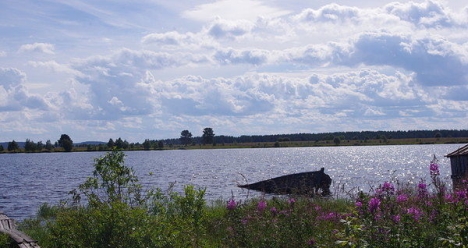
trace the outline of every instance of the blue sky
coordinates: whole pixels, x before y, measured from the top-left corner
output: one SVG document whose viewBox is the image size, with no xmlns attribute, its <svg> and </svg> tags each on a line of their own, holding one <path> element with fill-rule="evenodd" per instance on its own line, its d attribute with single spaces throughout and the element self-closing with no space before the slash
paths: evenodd
<svg viewBox="0 0 468 248">
<path fill-rule="evenodd" d="M 311 1 L 264 1 L 260 0 L 182 1 L 147 0 L 135 1 L 80 1 L 6 0 L 0 3 L 0 141 L 42 141 L 58 139 L 62 133 L 69 134 L 75 142 L 121 138 L 133 142 L 141 142 L 145 139 L 177 138 L 185 128 L 198 137 L 205 127 L 212 127 L 216 135 L 270 134 L 373 130 L 466 129 L 468 121 L 468 5 L 457 1 Z"/>
</svg>

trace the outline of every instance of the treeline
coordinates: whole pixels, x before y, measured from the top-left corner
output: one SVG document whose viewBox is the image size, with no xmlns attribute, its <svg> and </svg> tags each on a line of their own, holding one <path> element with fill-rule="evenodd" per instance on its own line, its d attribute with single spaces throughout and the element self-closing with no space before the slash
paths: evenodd
<svg viewBox="0 0 468 248">
<path fill-rule="evenodd" d="M 13 141 L 5 143 L 0 143 L 0 152 L 41 152 L 64 151 L 72 151 L 74 147 L 81 151 L 103 151 L 110 150 L 114 147 L 125 150 L 159 150 L 176 148 L 181 146 L 212 145 L 259 143 L 298 142 L 319 142 L 324 141 L 333 143 L 337 146 L 342 141 L 356 141 L 379 140 L 386 142 L 390 140 L 407 139 L 446 138 L 468 138 L 468 130 L 424 130 L 394 131 L 362 131 L 340 132 L 318 133 L 275 134 L 269 135 L 248 135 L 234 136 L 220 135 L 216 136 L 212 128 L 205 128 L 201 136 L 193 136 L 189 130 L 183 130 L 178 138 L 155 140 L 157 139 L 146 139 L 142 142 L 131 143 L 119 137 L 115 140 L 111 138 L 108 142 L 85 142 L 74 144 L 70 137 L 66 134 L 61 134 L 60 139 L 53 143 L 48 139 L 44 144 L 41 140 L 37 143 L 27 138 L 26 142 L 19 142 Z"/>
<path fill-rule="evenodd" d="M 410 130 L 408 131 L 362 131 L 340 132 L 318 133 L 307 133 L 285 134 L 261 135 L 244 135 L 236 137 L 234 136 L 219 135 L 214 137 L 214 143 L 217 144 L 245 143 L 282 142 L 287 141 L 332 141 L 337 138 L 341 140 L 363 140 L 380 139 L 384 140 L 393 139 L 412 139 L 435 138 L 451 138 L 468 137 L 468 130 Z M 167 144 L 180 144 L 180 139 L 167 139 L 162 141 Z M 193 137 L 191 141 L 195 144 L 202 144 L 202 137 Z"/>
</svg>

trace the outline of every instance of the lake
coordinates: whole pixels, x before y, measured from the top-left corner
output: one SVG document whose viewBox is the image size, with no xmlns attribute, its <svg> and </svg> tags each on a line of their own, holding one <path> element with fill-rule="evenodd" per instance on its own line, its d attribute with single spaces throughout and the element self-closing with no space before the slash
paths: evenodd
<svg viewBox="0 0 468 248">
<path fill-rule="evenodd" d="M 183 186 L 189 184 L 199 187 L 206 187 L 206 197 L 207 201 L 220 199 L 227 200 L 233 196 L 239 201 L 259 194 L 236 187 L 237 184 L 250 183 L 287 174 L 318 170 L 323 166 L 333 180 L 332 193 L 345 191 L 354 192 L 361 190 L 367 192 L 385 181 L 398 181 L 416 184 L 422 179 L 429 181 L 429 164 L 434 154 L 439 160 L 441 177 L 451 185 L 450 161 L 444 156 L 464 145 L 462 144 L 448 144 L 443 145 L 365 146 L 339 147 L 277 148 L 183 150 L 151 151 L 136 151 L 126 152 L 125 164 L 133 168 L 145 188 L 156 187 L 166 190 L 173 182 L 175 191 L 182 192 Z M 42 203 L 56 204 L 61 200 L 70 199 L 68 192 L 74 189 L 88 177 L 92 175 L 94 159 L 104 155 L 104 152 L 77 152 L 71 153 L 5 154 L 0 154 L 0 211 L 17 220 L 34 216 Z"/>
</svg>

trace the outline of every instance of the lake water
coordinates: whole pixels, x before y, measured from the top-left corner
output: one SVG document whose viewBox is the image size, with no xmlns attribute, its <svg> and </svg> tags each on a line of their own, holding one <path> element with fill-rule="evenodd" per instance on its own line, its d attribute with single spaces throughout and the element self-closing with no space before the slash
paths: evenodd
<svg viewBox="0 0 468 248">
<path fill-rule="evenodd" d="M 395 180 L 416 184 L 423 178 L 429 181 L 429 164 L 434 154 L 439 158 L 441 177 L 451 185 L 450 161 L 444 156 L 462 146 L 462 144 L 442 145 L 371 146 L 335 147 L 230 149 L 194 150 L 140 151 L 126 152 L 125 164 L 133 168 L 145 188 L 154 187 L 165 189 L 175 182 L 174 190 L 181 192 L 184 185 L 190 184 L 199 187 L 206 187 L 206 200 L 210 200 L 235 198 L 239 200 L 259 194 L 236 187 L 237 184 L 250 183 L 287 174 L 318 170 L 323 166 L 333 180 L 332 193 L 343 190 L 351 192 L 362 190 L 366 192 L 385 181 Z M 0 211 L 17 220 L 33 217 L 42 203 L 57 203 L 61 200 L 70 199 L 68 192 L 74 189 L 88 177 L 92 175 L 94 159 L 105 154 L 100 152 L 78 153 L 5 154 L 0 154 Z"/>
</svg>

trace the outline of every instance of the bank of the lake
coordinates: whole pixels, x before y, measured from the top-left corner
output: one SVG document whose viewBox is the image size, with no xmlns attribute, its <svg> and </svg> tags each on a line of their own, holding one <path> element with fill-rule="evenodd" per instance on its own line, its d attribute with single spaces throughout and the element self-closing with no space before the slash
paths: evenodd
<svg viewBox="0 0 468 248">
<path fill-rule="evenodd" d="M 140 201 L 140 194 L 134 194 L 135 185 L 133 180 L 117 180 L 124 190 L 122 194 L 113 194 L 115 188 L 107 182 L 115 177 L 100 177 L 103 172 L 106 176 L 110 167 L 120 171 L 119 167 L 96 166 L 94 177 L 98 183 L 96 188 L 90 184 L 82 186 L 80 192 L 92 192 L 102 190 L 102 195 L 84 194 L 88 197 L 84 203 L 55 206 L 42 206 L 36 219 L 22 221 L 21 228 L 31 236 L 37 239 L 43 247 L 310 247 L 465 247 L 468 243 L 468 183 L 455 192 L 449 190 L 440 174 L 442 168 L 437 161 L 430 161 L 423 170 L 429 177 L 428 181 L 420 179 L 415 186 L 399 181 L 383 181 L 377 184 L 368 192 L 357 193 L 346 198 L 334 197 L 330 198 L 293 196 L 271 197 L 260 196 L 246 199 L 237 199 L 233 197 L 207 204 L 204 196 L 205 190 L 186 185 L 182 193 L 165 193 L 149 194 L 146 201 Z M 123 177 L 133 177 L 132 173 L 124 172 Z M 114 159 L 104 161 L 119 161 Z"/>
</svg>

